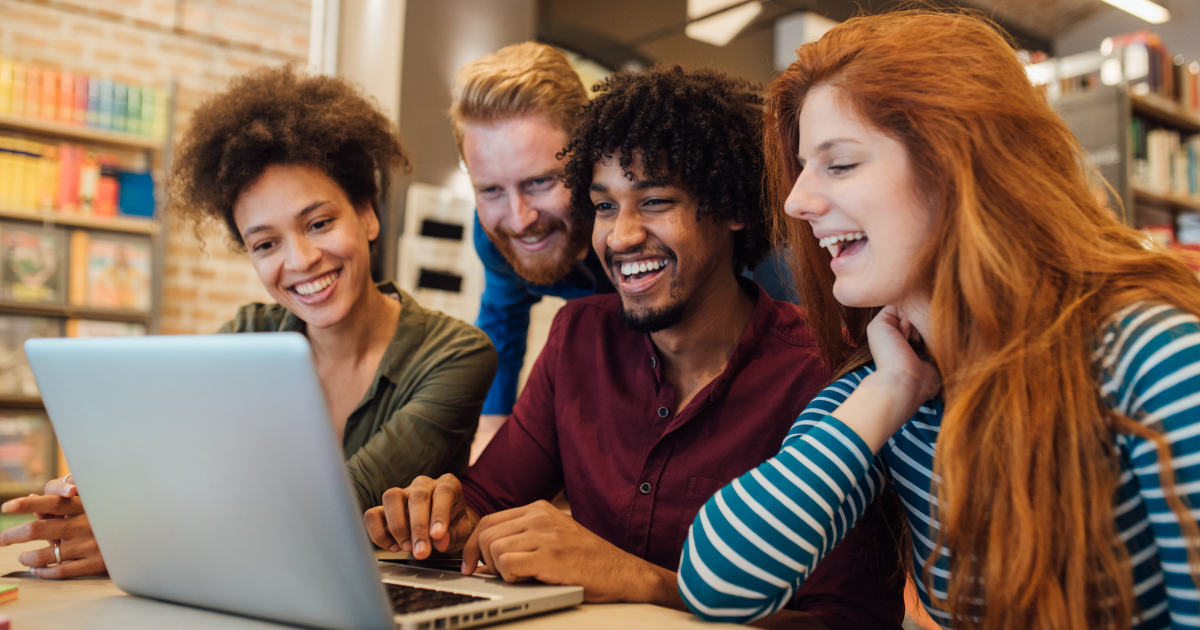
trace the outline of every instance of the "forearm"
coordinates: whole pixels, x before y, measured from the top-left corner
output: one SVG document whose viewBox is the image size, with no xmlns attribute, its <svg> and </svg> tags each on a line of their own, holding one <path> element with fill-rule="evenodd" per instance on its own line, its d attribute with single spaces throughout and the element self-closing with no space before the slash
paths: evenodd
<svg viewBox="0 0 1200 630">
<path fill-rule="evenodd" d="M 907 398 L 896 395 L 902 388 L 889 381 L 889 377 L 876 372 L 868 375 L 851 395 L 831 414 L 856 433 L 868 446 L 873 454 L 878 452 L 894 433 L 890 428 L 901 426 L 916 410 L 909 411 Z"/>
<path fill-rule="evenodd" d="M 810 431 L 791 441 L 776 457 L 722 489 L 701 509 L 689 533 L 680 567 L 678 586 L 687 604 L 703 619 L 746 623 L 780 610 L 810 574 L 810 570 L 844 537 L 884 483 L 881 471 L 870 466 L 872 456 L 861 439 L 836 419 L 823 419 Z M 873 483 L 862 482 L 870 474 Z M 810 421 L 808 412 L 800 420 Z"/>
<path fill-rule="evenodd" d="M 631 574 L 628 582 L 629 586 L 626 601 L 633 603 L 646 603 L 669 608 L 686 611 L 687 607 L 680 596 L 677 584 L 677 574 L 671 571 L 631 555 Z"/>
</svg>

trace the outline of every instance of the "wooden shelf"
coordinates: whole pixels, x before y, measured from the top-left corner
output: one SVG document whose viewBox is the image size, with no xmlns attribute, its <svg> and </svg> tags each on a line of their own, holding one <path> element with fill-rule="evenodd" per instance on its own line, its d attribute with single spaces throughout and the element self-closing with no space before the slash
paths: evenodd
<svg viewBox="0 0 1200 630">
<path fill-rule="evenodd" d="M 44 409 L 44 405 L 39 396 L 0 395 L 0 409 L 24 409 L 39 410 Z"/>
<path fill-rule="evenodd" d="M 1132 188 L 1136 202 L 1141 203 L 1154 204 L 1171 208 L 1173 210 L 1190 212 L 1193 211 L 1200 212 L 1200 198 L 1190 197 L 1180 197 L 1169 195 L 1164 195 L 1153 192 L 1134 186 Z"/>
<path fill-rule="evenodd" d="M 13 210 L 0 208 L 0 218 L 39 222 L 45 224 L 59 225 L 103 230 L 119 232 L 152 235 L 158 232 L 158 224 L 155 220 L 124 217 L 102 218 L 79 215 L 74 215 L 51 212 Z"/>
<path fill-rule="evenodd" d="M 48 304 L 26 303 L 7 301 L 0 301 L 0 313 L 9 314 L 99 320 L 120 322 L 149 324 L 152 317 L 151 313 L 141 311 L 94 308 L 90 307 L 55 304 Z"/>
<path fill-rule="evenodd" d="M 0 128 L 5 128 L 51 135 L 62 138 L 84 142 L 91 142 L 142 150 L 152 150 L 159 151 L 163 149 L 163 142 L 155 138 L 121 132 L 111 131 L 80 125 L 66 124 L 48 120 L 8 114 L 0 114 Z"/>
<path fill-rule="evenodd" d="M 1157 95 L 1136 95 L 1131 93 L 1129 96 L 1134 113 L 1138 114 L 1164 124 L 1178 128 L 1188 133 L 1200 133 L 1200 118 L 1188 112 L 1180 105 Z"/>
</svg>

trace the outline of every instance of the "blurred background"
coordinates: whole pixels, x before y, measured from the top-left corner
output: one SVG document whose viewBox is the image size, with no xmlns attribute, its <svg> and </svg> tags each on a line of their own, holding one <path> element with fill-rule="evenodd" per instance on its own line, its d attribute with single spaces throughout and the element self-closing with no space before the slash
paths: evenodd
<svg viewBox="0 0 1200 630">
<path fill-rule="evenodd" d="M 536 38 L 566 51 L 588 86 L 615 70 L 640 70 L 656 63 L 711 66 L 765 85 L 795 58 L 795 49 L 856 14 L 895 11 L 897 3 L 836 0 L 0 0 L 0 495 L 39 491 L 46 479 L 63 473 L 21 347 L 28 337 L 212 333 L 245 302 L 270 301 L 246 258 L 217 236 L 196 233 L 162 215 L 164 175 L 170 164 L 173 143 L 196 106 L 235 75 L 263 66 L 290 64 L 356 81 L 395 120 L 413 160 L 413 173 L 399 178 L 388 199 L 378 279 L 393 279 L 425 305 L 473 322 L 482 288 L 482 269 L 470 244 L 471 186 L 455 148 L 447 115 L 452 82 L 459 66 L 506 45 Z M 1087 148 L 1097 196 L 1147 235 L 1148 243 L 1168 248 L 1200 270 L 1200 190 L 1196 154 L 1200 144 L 1200 0 L 930 0 L 920 6 L 976 8 L 990 16 L 1010 33 L 1031 76 Z M 536 307 L 528 352 L 535 357 L 559 301 L 548 298 Z M 425 220 L 464 226 L 456 238 L 422 234 Z"/>
</svg>

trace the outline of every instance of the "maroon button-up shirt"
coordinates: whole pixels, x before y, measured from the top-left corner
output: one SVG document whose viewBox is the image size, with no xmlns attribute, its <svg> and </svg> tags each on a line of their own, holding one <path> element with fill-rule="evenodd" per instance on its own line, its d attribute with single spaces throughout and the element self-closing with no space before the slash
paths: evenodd
<svg viewBox="0 0 1200 630">
<path fill-rule="evenodd" d="M 748 327 L 721 374 L 701 390 L 678 414 L 672 414 L 676 396 L 649 335 L 632 332 L 619 321 L 619 295 L 599 295 L 569 301 L 557 314 L 546 343 L 509 418 L 462 480 L 468 505 L 481 516 L 566 492 L 574 520 L 619 548 L 669 570 L 677 570 L 688 529 L 705 501 L 719 489 L 776 454 L 795 417 L 830 378 L 829 370 L 815 357 L 815 341 L 807 332 L 800 308 L 773 299 L 748 280 L 742 287 L 758 297 Z M 826 557 L 797 593 L 797 608 L 822 617 L 831 627 L 898 628 L 903 618 L 903 578 L 896 580 L 898 557 L 892 538 L 867 515 L 843 542 Z"/>
</svg>

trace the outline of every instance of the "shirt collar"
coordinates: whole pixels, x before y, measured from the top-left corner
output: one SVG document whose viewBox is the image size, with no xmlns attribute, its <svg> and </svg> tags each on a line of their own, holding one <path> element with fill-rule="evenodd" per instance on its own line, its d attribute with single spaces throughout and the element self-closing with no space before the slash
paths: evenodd
<svg viewBox="0 0 1200 630">
<path fill-rule="evenodd" d="M 702 389 L 675 418 L 668 430 L 681 426 L 700 413 L 707 405 L 725 395 L 731 385 L 733 380 L 747 362 L 755 357 L 757 347 L 775 321 L 779 306 L 759 285 L 747 278 L 738 275 L 737 280 L 742 290 L 756 299 L 754 308 L 746 330 L 736 345 L 723 371 Z M 643 334 L 647 356 L 644 360 L 650 366 L 660 388 L 665 382 L 661 360 L 649 334 Z"/>
</svg>

